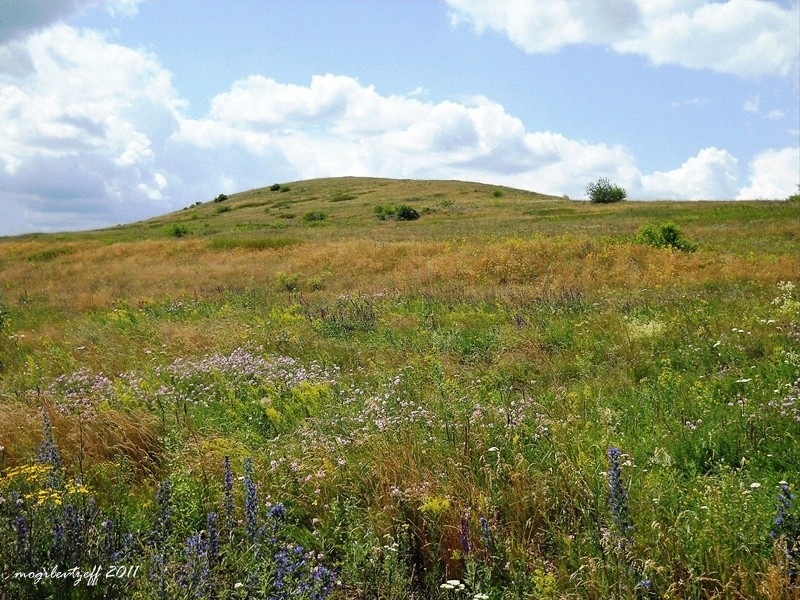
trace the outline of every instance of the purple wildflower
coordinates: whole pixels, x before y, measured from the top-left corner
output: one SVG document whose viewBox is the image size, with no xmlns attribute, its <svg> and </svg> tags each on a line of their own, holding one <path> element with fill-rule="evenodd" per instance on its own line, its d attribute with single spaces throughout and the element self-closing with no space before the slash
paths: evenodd
<svg viewBox="0 0 800 600">
<path fill-rule="evenodd" d="M 619 449 L 613 446 L 608 449 L 608 456 L 610 464 L 609 473 L 609 502 L 612 519 L 612 523 L 616 534 L 622 547 L 631 540 L 631 536 L 633 529 L 629 519 L 627 494 L 621 472 L 620 461 L 621 453 Z"/>
<path fill-rule="evenodd" d="M 470 553 L 471 547 L 469 539 L 469 528 L 468 515 L 465 513 L 461 515 L 460 522 L 460 541 L 463 554 L 466 555 Z"/>
<path fill-rule="evenodd" d="M 250 541 L 254 542 L 257 536 L 258 528 L 258 501 L 257 488 L 254 479 L 254 469 L 253 462 L 251 457 L 247 457 L 244 462 L 245 478 L 244 477 L 245 495 L 245 527 L 247 535 Z"/>
</svg>

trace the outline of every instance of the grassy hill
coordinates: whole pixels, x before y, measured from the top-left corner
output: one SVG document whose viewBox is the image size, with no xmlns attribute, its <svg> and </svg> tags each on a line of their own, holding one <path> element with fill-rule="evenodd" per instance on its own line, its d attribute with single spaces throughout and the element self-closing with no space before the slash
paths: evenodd
<svg viewBox="0 0 800 600">
<path fill-rule="evenodd" d="M 606 598 L 610 597 L 787 598 L 800 561 L 798 529 L 789 497 L 800 479 L 800 301 L 800 205 L 795 202 L 631 202 L 597 205 L 506 188 L 465 182 L 340 178 L 293 182 L 208 200 L 156 219 L 97 231 L 0 239 L 0 593 L 0 597 L 149 597 L 267 598 L 276 581 L 295 598 Z M 64 570 L 101 563 L 141 567 L 90 586 L 66 578 L 35 581 L 12 576 L 58 564 Z M 636 242 L 641 227 L 673 222 L 697 249 L 689 253 Z M 391 208 L 412 207 L 419 219 L 397 220 Z"/>
</svg>

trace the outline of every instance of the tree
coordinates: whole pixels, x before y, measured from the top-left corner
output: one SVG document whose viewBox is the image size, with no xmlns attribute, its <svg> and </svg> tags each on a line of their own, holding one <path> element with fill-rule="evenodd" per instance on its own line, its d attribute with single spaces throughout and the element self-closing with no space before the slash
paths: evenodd
<svg viewBox="0 0 800 600">
<path fill-rule="evenodd" d="M 627 191 L 618 186 L 611 183 L 608 178 L 602 177 L 595 181 L 591 182 L 586 185 L 586 193 L 592 203 L 612 203 L 624 200 L 627 196 Z"/>
</svg>

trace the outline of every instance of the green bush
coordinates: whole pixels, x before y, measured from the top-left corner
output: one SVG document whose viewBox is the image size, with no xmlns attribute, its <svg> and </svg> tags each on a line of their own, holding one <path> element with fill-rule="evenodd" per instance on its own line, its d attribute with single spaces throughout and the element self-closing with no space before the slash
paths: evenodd
<svg viewBox="0 0 800 600">
<path fill-rule="evenodd" d="M 381 220 L 385 220 L 390 217 L 394 217 L 396 214 L 396 209 L 394 206 L 386 205 L 377 205 L 374 209 L 376 216 Z"/>
<path fill-rule="evenodd" d="M 311 211 L 303 214 L 303 220 L 306 222 L 320 222 L 326 220 L 328 215 L 324 212 L 320 211 Z"/>
<path fill-rule="evenodd" d="M 648 245 L 659 248 L 670 248 L 687 252 L 691 252 L 697 249 L 697 245 L 692 243 L 685 239 L 679 227 L 674 223 L 670 221 L 657 225 L 648 224 L 641 227 L 636 236 L 636 242 L 642 244 Z"/>
<path fill-rule="evenodd" d="M 181 224 L 175 223 L 170 227 L 168 231 L 171 236 L 178 238 L 184 237 L 184 236 L 188 235 L 189 231 L 187 227 Z"/>
<path fill-rule="evenodd" d="M 228 196 L 224 194 L 221 194 L 214 198 L 214 202 L 222 202 L 228 199 Z"/>
<path fill-rule="evenodd" d="M 217 207 L 216 212 L 218 214 L 231 211 L 233 209 L 229 206 L 221 206 Z"/>
<path fill-rule="evenodd" d="M 391 205 L 377 205 L 374 210 L 377 217 L 381 220 L 385 220 L 388 218 L 395 218 L 396 220 L 407 221 L 415 220 L 420 218 L 420 214 L 412 207 L 404 204 L 404 205 L 395 206 Z"/>
<path fill-rule="evenodd" d="M 800 184 L 798 184 L 798 192 L 789 196 L 786 201 L 793 202 L 800 202 Z"/>
<path fill-rule="evenodd" d="M 278 191 L 281 189 L 281 185 L 278 183 L 276 183 L 269 187 L 269 189 L 274 192 L 277 191 Z"/>
<path fill-rule="evenodd" d="M 591 182 L 586 185 L 586 193 L 591 203 L 614 203 L 624 200 L 627 196 L 627 192 L 622 188 L 611 183 L 608 178 L 601 177 L 595 181 Z"/>
<path fill-rule="evenodd" d="M 407 221 L 416 220 L 420 218 L 419 213 L 413 208 L 407 205 L 399 205 L 396 210 L 396 217 L 398 220 Z"/>
</svg>

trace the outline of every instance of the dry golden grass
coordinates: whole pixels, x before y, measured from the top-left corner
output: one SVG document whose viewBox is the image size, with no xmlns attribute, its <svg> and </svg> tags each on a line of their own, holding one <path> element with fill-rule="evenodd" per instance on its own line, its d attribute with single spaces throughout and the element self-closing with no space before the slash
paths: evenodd
<svg viewBox="0 0 800 600">
<path fill-rule="evenodd" d="M 129 467 L 135 477 L 142 478 L 153 473 L 158 469 L 163 450 L 158 424 L 151 414 L 141 409 L 128 412 L 109 408 L 105 408 L 90 416 L 84 416 L 81 424 L 77 416 L 61 414 L 44 396 L 31 394 L 23 401 L 5 401 L 0 404 L 0 445 L 4 447 L 4 468 L 24 463 L 37 454 L 37 449 L 42 440 L 43 415 L 47 414 L 52 423 L 54 437 L 58 438 L 58 450 L 71 472 L 78 472 L 78 461 L 82 461 L 83 470 L 90 471 L 94 467 L 103 463 L 112 463 Z"/>
<path fill-rule="evenodd" d="M 480 289 L 488 286 L 523 285 L 536 290 L 579 288 L 587 293 L 604 288 L 624 289 L 634 287 L 749 281 L 771 284 L 800 277 L 800 258 L 792 256 L 744 256 L 702 252 L 690 254 L 655 249 L 630 243 L 599 243 L 588 238 L 570 238 L 513 240 L 482 243 L 352 241 L 305 244 L 278 249 L 214 251 L 199 240 L 125 242 L 109 246 L 83 243 L 79 250 L 42 264 L 5 260 L 0 267 L 6 304 L 22 306 L 35 302 L 37 308 L 57 311 L 65 315 L 111 309 L 124 301 L 135 306 L 164 298 L 213 296 L 221 291 L 260 288 L 279 291 L 275 278 L 279 272 L 321 277 L 323 287 L 334 294 L 354 289 L 366 292 L 393 290 L 403 292 L 457 282 Z M 26 253 L 25 244 L 15 244 L 15 251 Z"/>
</svg>

